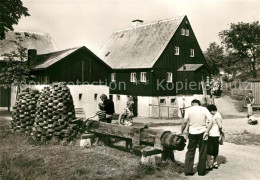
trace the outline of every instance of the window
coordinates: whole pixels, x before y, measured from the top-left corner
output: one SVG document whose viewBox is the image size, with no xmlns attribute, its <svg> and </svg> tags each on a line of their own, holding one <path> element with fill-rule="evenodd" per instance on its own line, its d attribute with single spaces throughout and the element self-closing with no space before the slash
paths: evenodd
<svg viewBox="0 0 260 180">
<path fill-rule="evenodd" d="M 146 72 L 141 72 L 141 77 L 140 81 L 142 82 L 146 82 Z"/>
<path fill-rule="evenodd" d="M 130 82 L 136 82 L 136 73 L 131 73 Z"/>
<path fill-rule="evenodd" d="M 185 36 L 185 29 L 183 28 L 181 28 L 181 35 Z"/>
<path fill-rule="evenodd" d="M 116 76 L 115 78 L 116 73 L 111 73 L 111 81 L 114 82 L 116 81 Z"/>
<path fill-rule="evenodd" d="M 172 82 L 172 73 L 171 72 L 167 72 L 167 82 Z"/>
<path fill-rule="evenodd" d="M 186 29 L 185 32 L 185 36 L 189 36 L 189 29 Z"/>
<path fill-rule="evenodd" d="M 117 100 L 120 100 L 120 95 L 117 95 Z"/>
<path fill-rule="evenodd" d="M 160 104 L 166 104 L 166 99 L 160 99 Z"/>
<path fill-rule="evenodd" d="M 194 57 L 194 49 L 190 49 L 190 57 Z"/>
<path fill-rule="evenodd" d="M 171 99 L 171 104 L 174 104 L 176 99 L 174 98 Z"/>
<path fill-rule="evenodd" d="M 177 46 L 175 46 L 174 53 L 175 55 L 179 55 L 179 47 Z"/>
<path fill-rule="evenodd" d="M 79 100 L 83 99 L 82 98 L 82 93 L 79 93 Z"/>
<path fill-rule="evenodd" d="M 94 95 L 94 100 L 97 100 L 98 94 L 96 92 Z"/>
</svg>

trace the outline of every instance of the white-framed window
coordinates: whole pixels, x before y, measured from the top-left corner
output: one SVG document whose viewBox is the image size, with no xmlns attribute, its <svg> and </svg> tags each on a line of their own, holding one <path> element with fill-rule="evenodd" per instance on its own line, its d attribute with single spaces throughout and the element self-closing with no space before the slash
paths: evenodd
<svg viewBox="0 0 260 180">
<path fill-rule="evenodd" d="M 185 36 L 185 29 L 183 28 L 181 28 L 181 35 Z"/>
<path fill-rule="evenodd" d="M 146 76 L 146 72 L 141 72 L 140 79 L 141 82 L 146 82 L 147 81 Z"/>
<path fill-rule="evenodd" d="M 130 82 L 136 82 L 136 73 L 134 72 L 135 73 L 131 73 Z"/>
<path fill-rule="evenodd" d="M 194 57 L 194 49 L 190 49 L 190 57 Z"/>
<path fill-rule="evenodd" d="M 160 99 L 160 104 L 166 104 L 166 99 Z"/>
<path fill-rule="evenodd" d="M 177 46 L 175 46 L 174 50 L 174 54 L 177 55 L 179 55 L 179 47 Z"/>
<path fill-rule="evenodd" d="M 189 29 L 185 29 L 185 36 L 189 36 Z"/>
<path fill-rule="evenodd" d="M 167 82 L 172 82 L 172 72 L 167 72 Z"/>
<path fill-rule="evenodd" d="M 116 73 L 111 73 L 111 81 L 114 82 L 116 81 Z"/>
</svg>

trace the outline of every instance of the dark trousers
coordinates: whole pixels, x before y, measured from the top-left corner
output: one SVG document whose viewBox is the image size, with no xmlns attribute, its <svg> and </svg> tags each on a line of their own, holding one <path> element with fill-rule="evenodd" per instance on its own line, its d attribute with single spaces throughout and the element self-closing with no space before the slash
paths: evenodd
<svg viewBox="0 0 260 180">
<path fill-rule="evenodd" d="M 195 134 L 197 135 L 191 134 L 189 134 L 189 139 L 188 150 L 186 154 L 185 163 L 184 173 L 193 173 L 193 169 L 195 153 L 196 151 L 197 145 L 199 145 L 199 160 L 197 168 L 199 176 L 200 175 L 205 175 L 206 162 L 207 156 L 207 141 L 204 141 L 203 138 L 203 133 L 199 134 Z"/>
</svg>

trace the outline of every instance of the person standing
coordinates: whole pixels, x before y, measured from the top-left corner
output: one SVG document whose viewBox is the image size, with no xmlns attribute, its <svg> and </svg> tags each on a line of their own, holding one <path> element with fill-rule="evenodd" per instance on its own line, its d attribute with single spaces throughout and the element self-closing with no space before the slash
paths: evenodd
<svg viewBox="0 0 260 180">
<path fill-rule="evenodd" d="M 114 108 L 114 104 L 112 100 L 108 99 L 108 97 L 104 94 L 103 93 L 100 97 L 100 98 L 103 102 L 104 106 L 104 110 L 106 111 L 106 117 L 107 123 L 111 123 L 112 121 L 113 115 L 115 112 Z"/>
<path fill-rule="evenodd" d="M 187 149 L 188 149 L 185 159 L 185 165 L 184 172 L 186 176 L 194 175 L 193 171 L 194 159 L 197 146 L 199 146 L 199 154 L 198 171 L 198 175 L 200 176 L 204 176 L 205 174 L 206 167 L 207 153 L 207 144 L 208 134 L 210 129 L 212 125 L 212 116 L 208 110 L 204 107 L 200 106 L 200 101 L 195 99 L 194 99 L 191 104 L 192 106 L 186 110 L 181 128 L 181 134 L 182 134 L 188 124 L 189 133 L 188 137 L 189 141 Z"/>
<path fill-rule="evenodd" d="M 214 168 L 218 169 L 217 158 L 219 151 L 219 141 L 221 134 L 223 137 L 222 124 L 222 117 L 220 113 L 218 112 L 217 111 L 217 107 L 214 105 L 212 104 L 207 107 L 210 112 L 213 116 L 212 123 L 213 121 L 212 127 L 209 132 L 208 142 L 207 155 L 207 169 L 212 170 L 210 169 Z M 213 157 L 213 162 L 211 162 L 211 160 Z"/>
<path fill-rule="evenodd" d="M 252 104 L 254 104 L 254 96 L 252 95 L 252 91 L 249 91 L 248 96 L 246 96 L 245 100 L 247 105 L 248 115 L 251 116 L 253 115 L 252 110 Z"/>
</svg>

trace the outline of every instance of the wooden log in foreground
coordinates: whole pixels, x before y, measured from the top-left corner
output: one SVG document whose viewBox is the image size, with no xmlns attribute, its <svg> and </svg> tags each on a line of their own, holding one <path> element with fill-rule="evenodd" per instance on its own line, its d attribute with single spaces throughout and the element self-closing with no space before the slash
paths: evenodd
<svg viewBox="0 0 260 180">
<path fill-rule="evenodd" d="M 168 148 L 181 151 L 183 150 L 186 144 L 186 141 L 184 137 L 173 133 L 169 131 L 166 131 L 154 129 L 150 129 L 147 127 L 141 127 L 125 126 L 114 124 L 105 123 L 97 121 L 90 120 L 86 120 L 86 130 L 92 133 L 97 134 L 110 136 L 117 137 L 125 139 L 131 139 L 133 143 L 134 146 L 137 146 L 141 144 L 145 144 L 160 148 Z"/>
</svg>

